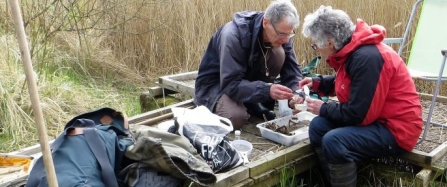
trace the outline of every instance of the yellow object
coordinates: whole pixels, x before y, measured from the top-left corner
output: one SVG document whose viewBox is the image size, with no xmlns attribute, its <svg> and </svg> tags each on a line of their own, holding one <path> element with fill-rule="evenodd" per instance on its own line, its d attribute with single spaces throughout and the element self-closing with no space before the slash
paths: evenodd
<svg viewBox="0 0 447 187">
<path fill-rule="evenodd" d="M 25 172 L 28 172 L 29 167 L 32 160 L 31 161 L 31 157 L 29 158 L 21 158 L 10 156 L 0 156 L 0 167 L 4 167 L 19 166 L 23 166 L 22 170 Z"/>
</svg>

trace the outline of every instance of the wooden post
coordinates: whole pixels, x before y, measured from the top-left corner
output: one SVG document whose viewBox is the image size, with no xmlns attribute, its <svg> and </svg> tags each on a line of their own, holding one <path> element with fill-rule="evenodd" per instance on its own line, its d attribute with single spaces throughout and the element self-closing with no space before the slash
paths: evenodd
<svg viewBox="0 0 447 187">
<path fill-rule="evenodd" d="M 53 162 L 49 144 L 47 135 L 46 126 L 45 127 L 42 111 L 40 107 L 39 98 L 37 87 L 33 73 L 32 63 L 29 49 L 24 26 L 23 19 L 18 0 L 10 0 L 9 2 L 14 22 L 14 26 L 17 34 L 20 51 L 26 76 L 26 79 L 30 96 L 33 112 L 38 131 L 39 141 L 42 151 L 44 164 L 48 183 L 50 187 L 58 187 L 58 185 Z"/>
</svg>

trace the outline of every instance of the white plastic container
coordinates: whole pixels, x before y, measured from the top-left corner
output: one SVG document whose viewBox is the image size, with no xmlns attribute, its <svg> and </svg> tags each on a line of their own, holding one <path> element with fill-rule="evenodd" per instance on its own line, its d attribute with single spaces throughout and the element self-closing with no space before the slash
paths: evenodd
<svg viewBox="0 0 447 187">
<path fill-rule="evenodd" d="M 240 153 L 244 161 L 244 165 L 249 163 L 249 159 L 248 159 L 250 155 L 253 148 L 253 145 L 249 142 L 245 140 L 233 140 L 235 141 L 231 141 L 231 145 Z"/>
<path fill-rule="evenodd" d="M 235 138 L 233 139 L 237 140 L 240 140 L 241 131 L 239 130 L 235 130 L 234 132 Z"/>
<path fill-rule="evenodd" d="M 248 158 L 249 156 L 250 155 L 253 148 L 253 145 L 249 142 L 245 140 L 235 140 L 231 142 L 231 145 L 237 150 L 243 154 L 247 155 Z"/>
<path fill-rule="evenodd" d="M 292 115 L 292 111 L 289 107 L 288 100 L 286 99 L 282 100 L 278 100 L 278 105 L 279 117 L 283 117 L 285 116 Z"/>
<path fill-rule="evenodd" d="M 294 131 L 294 135 L 286 135 L 279 132 L 276 132 L 266 127 L 266 125 L 273 122 L 274 123 L 279 127 L 288 125 L 293 116 L 292 115 L 265 122 L 256 125 L 256 127 L 260 129 L 261 134 L 263 137 L 275 142 L 281 144 L 285 146 L 290 146 L 295 144 L 298 142 L 308 138 L 308 127 L 303 127 L 298 129 Z M 306 111 L 302 111 L 294 116 L 298 118 L 295 122 L 306 120 L 307 120 L 311 121 L 316 115 Z"/>
<path fill-rule="evenodd" d="M 296 109 L 300 111 L 306 111 L 307 109 L 307 104 L 295 104 L 294 108 L 295 106 L 295 110 Z"/>
</svg>

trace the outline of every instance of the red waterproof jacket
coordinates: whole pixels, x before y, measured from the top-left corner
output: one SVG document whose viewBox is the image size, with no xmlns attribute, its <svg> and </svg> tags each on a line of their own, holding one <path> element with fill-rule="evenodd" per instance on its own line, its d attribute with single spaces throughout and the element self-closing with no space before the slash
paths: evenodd
<svg viewBox="0 0 447 187">
<path fill-rule="evenodd" d="M 340 51 L 328 57 L 327 62 L 336 72 L 336 76 L 321 76 L 314 79 L 313 90 L 319 90 L 322 95 L 329 95 L 335 93 L 340 103 L 329 103 L 323 104 L 320 110 L 320 116 L 324 117 L 341 126 L 354 125 L 368 125 L 374 122 L 378 122 L 384 124 L 391 132 L 394 136 L 399 146 L 404 150 L 411 151 L 416 144 L 422 130 L 422 109 L 415 85 L 404 62 L 400 57 L 392 48 L 385 44 L 381 43 L 387 33 L 381 25 L 368 26 L 364 21 L 358 19 L 356 27 L 350 41 Z"/>
</svg>

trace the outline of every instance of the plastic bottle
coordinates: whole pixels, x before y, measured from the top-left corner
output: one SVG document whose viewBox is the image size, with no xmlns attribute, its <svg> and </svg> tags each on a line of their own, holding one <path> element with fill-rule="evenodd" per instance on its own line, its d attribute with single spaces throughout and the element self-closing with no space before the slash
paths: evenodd
<svg viewBox="0 0 447 187">
<path fill-rule="evenodd" d="M 240 130 L 236 130 L 234 131 L 235 139 L 236 140 L 240 140 L 241 131 Z"/>
<path fill-rule="evenodd" d="M 282 117 L 292 115 L 292 111 L 290 107 L 289 109 L 288 100 L 286 99 L 282 100 L 278 100 L 278 102 L 279 116 Z"/>
</svg>

